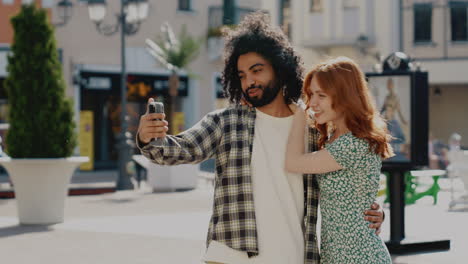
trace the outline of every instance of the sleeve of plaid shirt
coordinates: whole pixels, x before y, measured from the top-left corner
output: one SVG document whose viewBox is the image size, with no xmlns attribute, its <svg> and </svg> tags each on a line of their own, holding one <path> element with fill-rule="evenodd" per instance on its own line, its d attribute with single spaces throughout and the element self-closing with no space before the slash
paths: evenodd
<svg viewBox="0 0 468 264">
<path fill-rule="evenodd" d="M 222 133 L 220 118 L 216 111 L 205 116 L 201 121 L 191 128 L 175 136 L 169 135 L 165 137 L 162 141 L 154 141 L 142 147 L 137 135 L 137 145 L 140 149 L 143 155 L 145 156 L 153 162 L 162 165 L 174 165 L 192 163 L 199 163 L 214 156 L 220 141 Z"/>
</svg>

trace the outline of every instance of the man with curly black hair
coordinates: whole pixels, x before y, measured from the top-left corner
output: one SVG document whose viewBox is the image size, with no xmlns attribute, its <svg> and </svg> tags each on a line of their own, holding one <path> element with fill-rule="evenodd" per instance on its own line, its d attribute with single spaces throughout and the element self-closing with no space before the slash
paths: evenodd
<svg viewBox="0 0 468 264">
<path fill-rule="evenodd" d="M 267 16 L 261 13 L 255 13 L 255 15 L 247 16 L 235 31 L 231 31 L 226 37 L 226 43 L 224 51 L 225 65 L 222 78 L 224 90 L 230 101 L 237 104 L 243 97 L 255 107 L 262 107 L 272 102 L 278 94 L 279 90 L 282 90 L 282 96 L 285 100 L 281 100 L 285 107 L 300 98 L 303 79 L 303 70 L 300 57 L 296 54 L 286 37 L 280 30 L 269 25 Z M 255 53 L 268 61 L 272 66 L 275 76 L 275 80 L 269 88 L 269 92 L 256 99 L 248 96 L 249 89 L 255 89 L 250 87 L 244 92 L 241 85 L 243 73 L 240 75 L 238 69 L 238 61 L 240 56 L 248 53 Z"/>
<path fill-rule="evenodd" d="M 284 168 L 284 159 L 287 140 L 293 117 L 291 104 L 297 101 L 301 95 L 303 72 L 300 59 L 281 30 L 270 25 L 267 16 L 262 13 L 255 13 L 245 17 L 237 28 L 226 35 L 225 66 L 222 79 L 224 90 L 232 106 L 208 114 L 195 126 L 175 136 L 166 135 L 168 123 L 157 119 L 164 119 L 164 114 L 146 114 L 141 117 L 137 141 L 138 146 L 146 157 L 159 164 L 170 165 L 189 163 L 198 163 L 210 158 L 216 158 L 216 169 L 213 211 L 209 225 L 206 253 L 204 259 L 207 263 L 272 263 L 320 263 L 316 237 L 318 186 L 315 176 L 287 173 Z M 309 151 L 317 150 L 317 132 L 309 127 Z M 382 213 L 372 209 L 368 217 L 373 217 L 374 228 L 379 229 L 382 221 Z M 150 144 L 152 138 L 164 138 L 162 142 L 154 141 Z"/>
</svg>

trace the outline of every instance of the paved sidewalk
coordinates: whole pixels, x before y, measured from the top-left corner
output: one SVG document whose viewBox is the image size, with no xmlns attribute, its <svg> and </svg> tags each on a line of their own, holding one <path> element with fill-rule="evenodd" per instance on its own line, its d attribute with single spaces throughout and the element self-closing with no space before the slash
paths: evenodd
<svg viewBox="0 0 468 264">
<path fill-rule="evenodd" d="M 16 217 L 16 205 L 14 199 L 0 200 L 0 263 L 24 264 L 28 263 L 69 264 L 128 264 L 165 263 L 176 264 L 201 263 L 212 202 L 212 186 L 201 181 L 198 188 L 192 191 L 165 193 L 153 193 L 145 186 L 139 190 L 88 196 L 72 196 L 67 199 L 65 223 L 49 226 L 19 226 Z M 451 251 L 404 256 L 394 256 L 394 263 L 403 264 L 450 264 L 467 263 L 468 255 L 468 208 L 458 208 L 458 212 L 447 212 L 449 192 L 441 192 L 438 205 L 433 207 L 431 198 L 422 198 L 416 205 L 408 206 L 406 212 L 406 228 L 408 237 L 432 237 L 438 239 L 451 238 L 452 246 Z M 382 238 L 388 238 L 390 222 L 386 220 Z"/>
<path fill-rule="evenodd" d="M 135 191 L 123 191 L 107 194 L 88 196 L 72 196 L 68 198 L 66 205 L 65 222 L 51 226 L 19 226 L 16 217 L 16 207 L 14 199 L 0 200 L 0 257 L 1 263 L 46 263 L 50 264 L 67 263 L 97 263 L 102 264 L 135 263 L 200 263 L 199 259 L 203 251 L 205 235 L 209 218 L 209 213 L 211 194 L 209 190 L 200 188 L 194 191 L 152 194 L 148 188 Z"/>
<path fill-rule="evenodd" d="M 91 188 L 115 188 L 115 184 L 117 180 L 118 176 L 118 170 L 109 170 L 85 171 L 75 170 L 71 180 L 70 188 L 77 189 L 84 188 L 82 189 Z M 4 191 L 11 190 L 11 187 L 9 183 L 8 176 L 6 173 L 0 173 L 0 191 Z"/>
</svg>

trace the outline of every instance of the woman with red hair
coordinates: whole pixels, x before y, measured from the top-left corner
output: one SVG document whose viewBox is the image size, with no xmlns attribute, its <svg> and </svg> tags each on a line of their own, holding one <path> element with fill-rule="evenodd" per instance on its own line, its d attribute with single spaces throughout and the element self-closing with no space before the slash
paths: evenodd
<svg viewBox="0 0 468 264">
<path fill-rule="evenodd" d="M 344 56 L 317 65 L 306 76 L 303 87 L 308 109 L 315 113 L 311 116 L 300 110 L 296 111 L 288 143 L 286 161 L 286 170 L 295 173 L 317 174 L 320 190 L 320 204 L 322 217 L 321 240 L 321 263 L 391 263 L 391 258 L 383 241 L 369 226 L 369 222 L 362 217 L 362 213 L 374 202 L 377 194 L 382 160 L 392 156 L 394 152 L 389 144 L 391 137 L 387 130 L 386 125 L 376 108 L 367 86 L 364 75 L 355 62 Z M 319 151 L 311 153 L 304 153 L 304 135 L 307 116 L 312 118 L 309 123 L 320 131 Z"/>
</svg>

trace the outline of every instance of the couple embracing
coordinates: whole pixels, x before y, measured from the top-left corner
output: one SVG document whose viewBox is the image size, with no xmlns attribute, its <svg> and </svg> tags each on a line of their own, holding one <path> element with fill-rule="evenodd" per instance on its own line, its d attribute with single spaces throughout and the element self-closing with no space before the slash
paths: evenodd
<svg viewBox="0 0 468 264">
<path fill-rule="evenodd" d="M 141 117 L 137 137 L 137 144 L 143 154 L 157 164 L 170 165 L 201 162 L 211 158 L 216 159 L 215 184 L 212 216 L 209 224 L 205 262 L 226 264 L 279 263 L 391 263 L 391 258 L 379 234 L 384 213 L 375 202 L 382 160 L 393 155 L 386 126 L 372 102 L 364 75 L 355 62 L 343 57 L 328 60 L 312 68 L 303 80 L 302 62 L 280 29 L 272 27 L 264 14 L 255 13 L 246 17 L 237 28 L 227 34 L 224 53 L 223 86 L 226 95 L 232 103 L 230 107 L 209 113 L 196 125 L 177 135 L 166 135 L 169 125 L 162 114 L 146 114 Z M 316 231 L 319 199 L 322 218 L 320 254 Z M 297 101 L 306 101 L 305 107 L 297 106 Z M 150 141 L 161 137 L 162 141 Z"/>
</svg>

